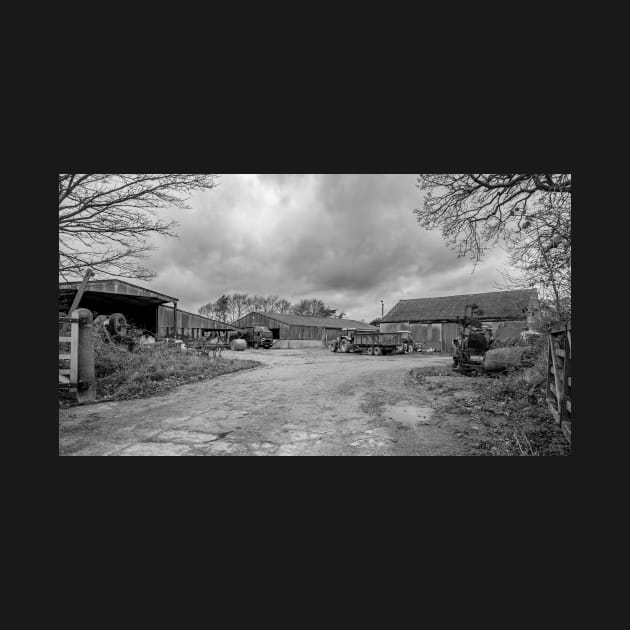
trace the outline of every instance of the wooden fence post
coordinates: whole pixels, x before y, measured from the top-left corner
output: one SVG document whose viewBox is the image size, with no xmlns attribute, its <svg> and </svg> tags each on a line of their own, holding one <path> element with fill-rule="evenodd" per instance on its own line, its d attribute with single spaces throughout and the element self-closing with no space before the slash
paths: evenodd
<svg viewBox="0 0 630 630">
<path fill-rule="evenodd" d="M 96 385 L 93 334 L 93 316 L 90 310 L 82 308 L 76 310 L 72 313 L 72 317 L 80 319 L 78 335 L 78 382 L 82 384 L 77 388 L 77 398 L 79 403 L 94 402 L 96 399 Z"/>
</svg>

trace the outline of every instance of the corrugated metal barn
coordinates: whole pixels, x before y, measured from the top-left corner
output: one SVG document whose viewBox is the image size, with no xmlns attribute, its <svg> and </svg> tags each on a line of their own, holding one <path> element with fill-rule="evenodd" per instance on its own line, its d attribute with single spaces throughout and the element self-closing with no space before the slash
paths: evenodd
<svg viewBox="0 0 630 630">
<path fill-rule="evenodd" d="M 225 331 L 236 331 L 234 327 L 204 316 L 177 309 L 177 332 L 178 338 L 190 338 L 194 339 L 202 337 L 205 333 L 209 333 Z M 160 306 L 158 311 L 159 333 L 159 337 L 174 337 L 174 315 L 172 307 L 164 306 Z"/>
<path fill-rule="evenodd" d="M 384 317 L 380 327 L 382 332 L 392 332 L 398 330 L 410 330 L 415 340 L 420 341 L 426 346 L 442 351 L 450 351 L 453 340 L 459 332 L 458 318 L 464 317 L 466 306 L 474 304 L 484 313 L 478 319 L 492 328 L 495 336 L 500 339 L 507 334 L 513 335 L 514 331 L 520 332 L 525 328 L 537 329 L 539 323 L 540 309 L 537 290 L 528 290 L 506 291 L 420 299 L 402 300 Z"/>
<path fill-rule="evenodd" d="M 133 326 L 149 331 L 157 337 L 176 336 L 180 338 L 198 338 L 207 332 L 235 330 L 233 327 L 209 318 L 183 311 L 177 308 L 178 299 L 116 279 L 89 281 L 78 307 L 89 309 L 96 314 L 108 315 L 121 312 Z M 70 307 L 81 282 L 59 283 L 59 311 L 66 312 Z M 169 302 L 174 306 L 166 306 Z"/>
<path fill-rule="evenodd" d="M 365 323 L 354 320 L 331 318 L 322 318 L 272 313 L 253 312 L 234 322 L 234 326 L 241 328 L 252 326 L 265 326 L 271 330 L 274 336 L 274 348 L 295 348 L 316 347 L 324 345 L 336 337 L 341 328 L 358 328 L 377 331 L 378 329 Z"/>
</svg>

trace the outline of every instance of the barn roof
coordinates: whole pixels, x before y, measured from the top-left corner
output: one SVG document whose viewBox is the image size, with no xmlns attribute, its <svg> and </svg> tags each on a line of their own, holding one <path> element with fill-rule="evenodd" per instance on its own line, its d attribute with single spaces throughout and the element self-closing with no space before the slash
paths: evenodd
<svg viewBox="0 0 630 630">
<path fill-rule="evenodd" d="M 538 297 L 535 289 L 525 290 L 505 291 L 419 299 L 405 300 L 400 301 L 383 319 L 383 323 L 415 322 L 448 320 L 453 322 L 459 317 L 464 316 L 464 310 L 467 305 L 477 304 L 478 308 L 484 312 L 480 319 L 523 319 L 529 307 L 532 297 Z"/>
<path fill-rule="evenodd" d="M 329 318 L 313 317 L 283 314 L 264 312 L 260 312 L 259 314 L 275 321 L 293 326 L 323 327 L 340 329 L 343 328 L 354 328 L 371 329 L 378 330 L 373 326 L 369 326 L 368 324 L 354 320 L 334 318 Z M 238 326 L 239 319 L 234 325 Z"/>
<path fill-rule="evenodd" d="M 94 280 L 88 282 L 85 290 L 86 293 L 97 293 L 114 294 L 118 296 L 134 299 L 139 298 L 143 300 L 157 304 L 161 304 L 178 301 L 178 299 L 144 288 L 122 280 L 114 279 L 106 279 L 102 280 Z M 60 294 L 71 292 L 76 292 L 81 284 L 81 281 L 75 282 L 67 282 L 59 283 L 59 290 Z"/>
</svg>

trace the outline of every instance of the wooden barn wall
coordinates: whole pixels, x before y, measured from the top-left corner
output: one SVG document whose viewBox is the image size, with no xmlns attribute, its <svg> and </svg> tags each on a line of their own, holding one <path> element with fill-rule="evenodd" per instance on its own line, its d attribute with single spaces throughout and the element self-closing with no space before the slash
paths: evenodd
<svg viewBox="0 0 630 630">
<path fill-rule="evenodd" d="M 305 326 L 289 326 L 287 333 L 286 339 L 297 340 L 303 340 L 316 341 L 321 340 L 323 328 L 319 327 Z"/>
<path fill-rule="evenodd" d="M 237 327 L 258 326 L 265 326 L 270 329 L 279 329 L 280 334 L 279 340 L 320 341 L 324 332 L 322 327 L 288 325 L 272 319 L 260 313 L 253 312 L 241 319 L 236 325 Z"/>
<path fill-rule="evenodd" d="M 381 332 L 395 332 L 403 330 L 411 331 L 415 341 L 441 341 L 442 337 L 442 326 L 445 324 L 437 323 L 419 323 L 411 324 L 408 322 L 402 322 L 400 323 L 389 323 L 381 324 L 380 328 Z"/>
<path fill-rule="evenodd" d="M 296 337 L 290 337 L 290 326 L 272 319 L 260 313 L 252 312 L 240 320 L 234 326 L 242 328 L 252 326 L 265 326 L 273 331 L 277 329 L 279 334 L 274 334 L 274 338 L 281 340 L 296 339 Z"/>
<path fill-rule="evenodd" d="M 410 325 L 406 322 L 401 323 L 380 323 L 380 332 L 396 332 L 400 330 L 409 330 L 408 326 Z"/>
<path fill-rule="evenodd" d="M 252 312 L 238 321 L 238 323 L 234 327 L 241 328 L 252 326 L 265 326 L 270 329 L 280 329 L 280 339 L 289 339 L 287 333 L 289 326 L 271 319 L 263 314 L 255 312 Z"/>
<path fill-rule="evenodd" d="M 213 321 L 198 315 L 179 310 L 177 312 L 177 322 L 178 334 L 185 337 L 189 337 L 198 338 L 202 336 L 204 331 L 229 329 L 230 327 Z M 158 318 L 159 336 L 163 337 L 174 335 L 173 309 L 169 307 L 161 306 L 158 309 Z"/>
<path fill-rule="evenodd" d="M 441 323 L 425 323 L 415 324 L 407 322 L 399 323 L 385 323 L 380 326 L 382 332 L 393 332 L 401 330 L 410 330 L 415 341 L 421 342 L 427 347 L 432 347 L 447 352 L 452 351 L 452 341 L 459 335 L 460 325 L 455 322 Z M 481 317 L 481 322 L 492 329 L 494 335 L 501 339 L 508 336 L 508 331 L 513 336 L 517 337 L 523 329 L 532 324 L 532 317 L 525 321 L 507 321 L 485 320 Z"/>
<path fill-rule="evenodd" d="M 452 350 L 452 343 L 454 339 L 458 336 L 459 332 L 459 325 L 455 323 L 446 323 L 442 325 L 442 331 L 443 347 L 444 351 L 449 352 Z"/>
<path fill-rule="evenodd" d="M 256 312 L 252 312 L 247 315 L 239 320 L 235 325 L 238 329 L 240 327 L 257 326 L 265 326 L 270 327 L 271 320 L 261 314 Z"/>
<path fill-rule="evenodd" d="M 431 347 L 437 350 L 444 350 L 445 347 L 450 348 L 450 340 L 447 347 L 444 342 L 445 328 L 451 326 L 451 324 L 437 323 L 419 323 L 402 322 L 398 323 L 389 323 L 381 324 L 380 328 L 381 332 L 394 332 L 404 330 L 411 331 L 414 341 L 421 342 L 426 347 Z"/>
</svg>

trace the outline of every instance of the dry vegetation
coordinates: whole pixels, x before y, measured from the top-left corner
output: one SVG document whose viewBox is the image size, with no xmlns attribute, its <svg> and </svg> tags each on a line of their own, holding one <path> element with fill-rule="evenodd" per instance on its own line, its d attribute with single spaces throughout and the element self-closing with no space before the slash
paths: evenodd
<svg viewBox="0 0 630 630">
<path fill-rule="evenodd" d="M 559 427 L 554 420 L 545 401 L 544 386 L 530 384 L 523 370 L 502 375 L 485 383 L 473 404 L 482 404 L 482 409 L 485 413 L 481 414 L 479 420 L 487 427 L 494 437 L 480 446 L 491 455 L 537 456 L 542 455 L 569 455 L 571 450 Z"/>
<path fill-rule="evenodd" d="M 410 375 L 412 381 L 441 397 L 440 412 L 468 416 L 471 427 L 478 427 L 481 431 L 465 433 L 480 436 L 473 454 L 496 456 L 526 456 L 571 455 L 571 448 L 552 416 L 545 400 L 545 387 L 547 371 L 545 345 L 541 344 L 528 358 L 528 367 L 515 369 L 492 375 L 479 373 L 465 378 L 449 368 L 421 368 L 413 371 Z M 470 393 L 466 398 L 454 398 L 449 395 L 461 388 L 443 377 L 465 379 Z"/>
<path fill-rule="evenodd" d="M 180 385 L 211 378 L 260 365 L 257 361 L 220 358 L 213 358 L 193 352 L 179 351 L 172 347 L 162 345 L 146 346 L 130 352 L 125 346 L 106 342 L 96 333 L 94 343 L 98 401 L 113 400 L 123 400 L 146 397 L 166 391 Z M 76 404 L 76 396 L 60 391 L 59 398 L 60 405 L 65 406 Z"/>
</svg>

